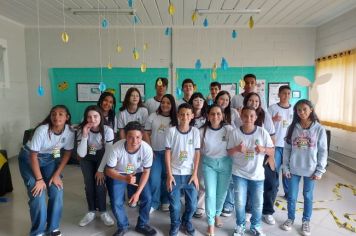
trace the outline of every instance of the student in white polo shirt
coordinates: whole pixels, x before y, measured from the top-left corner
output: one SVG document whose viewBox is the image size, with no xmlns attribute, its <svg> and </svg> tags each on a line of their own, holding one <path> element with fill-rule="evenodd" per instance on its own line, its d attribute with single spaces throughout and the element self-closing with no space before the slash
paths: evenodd
<svg viewBox="0 0 356 236">
<path fill-rule="evenodd" d="M 149 236 L 156 235 L 156 230 L 148 225 L 150 208 L 151 208 L 151 192 L 148 181 L 152 164 L 153 154 L 152 148 L 144 141 L 142 141 L 142 135 L 143 131 L 140 123 L 136 121 L 131 121 L 125 127 L 125 133 L 126 139 L 120 140 L 114 144 L 113 144 L 111 148 L 105 152 L 104 157 L 107 161 L 107 165 L 105 169 L 105 173 L 108 177 L 107 184 L 109 194 L 113 213 L 116 219 L 118 228 L 114 236 L 123 236 L 128 230 L 129 224 L 127 215 L 125 211 L 124 203 L 124 199 L 126 187 L 133 188 L 134 192 L 129 201 L 130 204 L 136 204 L 139 200 L 139 214 L 135 230 L 137 232 Z"/>
<path fill-rule="evenodd" d="M 156 112 L 160 104 L 163 97 L 166 93 L 168 84 L 168 79 L 163 77 L 158 77 L 156 80 L 155 84 L 156 94 L 153 98 L 148 99 L 144 104 L 148 111 L 148 113 L 149 115 Z"/>
</svg>

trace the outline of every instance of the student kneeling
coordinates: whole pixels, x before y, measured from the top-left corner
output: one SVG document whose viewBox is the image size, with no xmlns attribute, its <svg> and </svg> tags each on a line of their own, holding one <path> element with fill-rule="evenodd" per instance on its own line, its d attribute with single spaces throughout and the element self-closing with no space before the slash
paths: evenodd
<svg viewBox="0 0 356 236">
<path fill-rule="evenodd" d="M 104 157 L 107 161 L 107 165 L 105 169 L 105 173 L 109 177 L 107 181 L 107 186 L 111 202 L 112 211 L 117 221 L 118 230 L 114 234 L 114 236 L 123 236 L 128 230 L 129 224 L 127 215 L 124 207 L 125 191 L 126 187 L 136 189 L 129 201 L 130 204 L 135 204 L 140 200 L 139 209 L 139 215 L 135 229 L 138 232 L 148 236 L 156 235 L 156 230 L 148 225 L 149 217 L 149 213 L 151 206 L 151 192 L 149 186 L 147 183 L 149 176 L 153 158 L 153 152 L 151 148 L 146 142 L 142 141 L 142 127 L 140 123 L 136 121 L 132 121 L 127 124 L 124 129 L 126 138 L 117 142 L 113 145 L 111 150 L 107 150 Z"/>
</svg>

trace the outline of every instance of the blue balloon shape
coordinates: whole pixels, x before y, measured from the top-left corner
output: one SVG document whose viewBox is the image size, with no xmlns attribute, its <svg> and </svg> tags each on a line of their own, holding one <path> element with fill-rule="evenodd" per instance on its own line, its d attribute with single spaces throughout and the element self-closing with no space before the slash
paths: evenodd
<svg viewBox="0 0 356 236">
<path fill-rule="evenodd" d="M 37 92 L 39 96 L 44 96 L 45 92 L 44 88 L 43 88 L 40 84 L 37 89 Z"/>
<path fill-rule="evenodd" d="M 233 30 L 232 33 L 232 38 L 235 39 L 237 38 L 237 34 L 236 30 Z"/>
<path fill-rule="evenodd" d="M 206 27 L 208 27 L 208 19 L 206 17 L 203 22 L 203 26 Z"/>
<path fill-rule="evenodd" d="M 108 23 L 109 24 L 107 19 L 103 19 L 101 23 L 102 27 L 102 28 L 106 29 L 108 27 Z"/>
<path fill-rule="evenodd" d="M 106 84 L 104 82 L 100 82 L 99 86 L 99 90 L 102 92 L 106 90 Z"/>
<path fill-rule="evenodd" d="M 131 9 L 133 6 L 133 0 L 128 0 L 128 5 Z"/>
<path fill-rule="evenodd" d="M 170 36 L 171 34 L 171 28 L 169 27 L 168 26 L 165 30 L 165 34 L 166 36 Z"/>
<path fill-rule="evenodd" d="M 138 18 L 135 14 L 132 19 L 132 20 L 134 24 L 138 24 L 139 22 Z"/>
<path fill-rule="evenodd" d="M 195 69 L 200 69 L 201 67 L 201 63 L 200 59 L 197 59 L 195 63 Z"/>
<path fill-rule="evenodd" d="M 182 95 L 182 91 L 181 88 L 177 88 L 177 92 L 176 90 L 177 96 L 181 96 Z"/>
</svg>

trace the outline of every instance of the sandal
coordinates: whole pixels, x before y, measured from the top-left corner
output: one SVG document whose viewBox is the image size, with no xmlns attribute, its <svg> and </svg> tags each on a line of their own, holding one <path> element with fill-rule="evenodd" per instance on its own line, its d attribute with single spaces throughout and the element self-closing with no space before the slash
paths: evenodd
<svg viewBox="0 0 356 236">
<path fill-rule="evenodd" d="M 223 223 L 222 223 L 220 218 L 216 217 L 215 220 L 215 227 L 220 228 L 224 227 L 223 226 Z"/>
</svg>

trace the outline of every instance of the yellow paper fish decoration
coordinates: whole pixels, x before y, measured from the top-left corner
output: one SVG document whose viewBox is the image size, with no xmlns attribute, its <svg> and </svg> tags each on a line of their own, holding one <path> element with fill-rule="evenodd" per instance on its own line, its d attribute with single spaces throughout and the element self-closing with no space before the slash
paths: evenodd
<svg viewBox="0 0 356 236">
<path fill-rule="evenodd" d="M 254 26 L 254 21 L 252 16 L 251 15 L 249 21 L 248 25 L 249 23 L 249 27 L 251 30 Z"/>
<path fill-rule="evenodd" d="M 198 17 L 198 15 L 197 11 L 194 11 L 191 18 L 193 23 L 195 23 Z"/>
<path fill-rule="evenodd" d="M 175 8 L 173 4 L 171 3 L 170 2 L 168 9 L 168 11 L 170 15 L 174 15 L 175 11 Z"/>
<path fill-rule="evenodd" d="M 217 73 L 214 69 L 211 74 L 212 79 L 215 80 L 216 80 L 217 76 Z"/>
<path fill-rule="evenodd" d="M 245 82 L 242 78 L 239 82 L 239 87 L 243 89 L 245 86 Z"/>
<path fill-rule="evenodd" d="M 146 72 L 147 66 L 147 64 L 146 63 L 142 63 L 141 66 L 141 71 L 142 73 Z"/>
<path fill-rule="evenodd" d="M 68 43 L 69 39 L 69 35 L 65 32 L 62 32 L 61 36 L 62 42 L 67 43 Z"/>
<path fill-rule="evenodd" d="M 66 82 L 64 81 L 60 83 L 57 85 L 57 86 L 60 91 L 62 91 L 66 90 L 69 86 L 70 85 Z"/>
<path fill-rule="evenodd" d="M 135 49 L 133 52 L 133 58 L 136 60 L 138 60 L 140 56 L 139 55 L 138 51 Z"/>
</svg>

